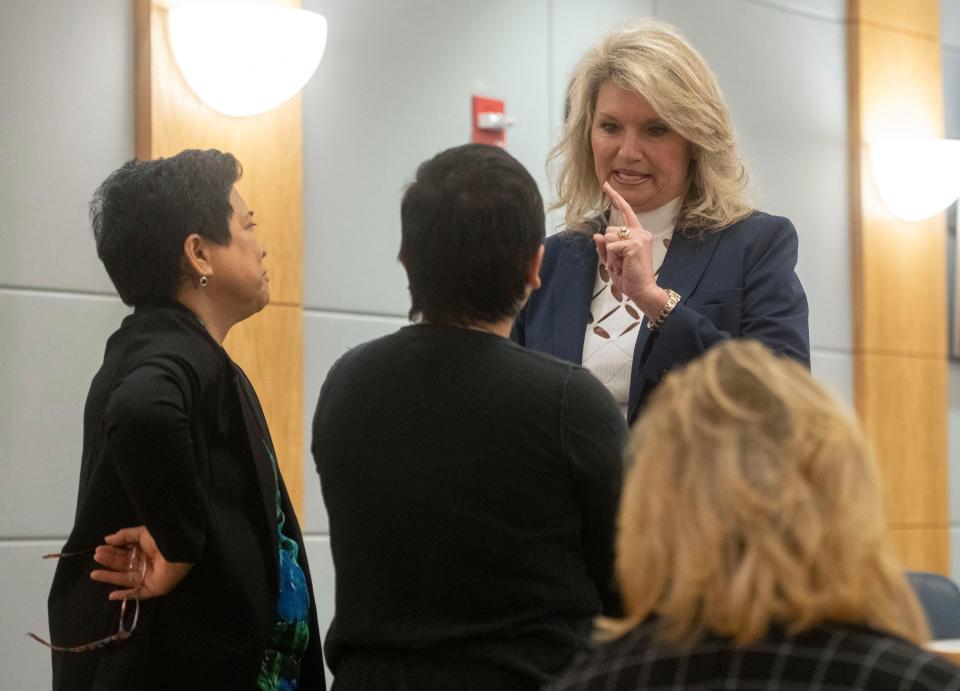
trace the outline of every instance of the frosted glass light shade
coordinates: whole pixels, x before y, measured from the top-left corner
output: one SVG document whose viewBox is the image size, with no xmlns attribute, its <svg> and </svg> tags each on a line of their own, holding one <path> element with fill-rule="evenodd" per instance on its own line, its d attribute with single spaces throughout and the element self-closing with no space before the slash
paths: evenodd
<svg viewBox="0 0 960 691">
<path fill-rule="evenodd" d="M 879 141 L 870 145 L 871 166 L 877 189 L 883 202 L 895 217 L 908 221 L 916 221 L 931 217 L 949 206 L 960 196 L 960 140 L 935 139 L 913 140 Z"/>
<path fill-rule="evenodd" d="M 171 7 L 169 11 L 168 28 L 173 57 L 186 82 L 198 97 L 211 108 L 229 116 L 250 116 L 269 110 L 288 100 L 300 91 L 314 73 L 323 55 L 327 34 L 327 23 L 323 16 L 306 10 L 263 4 L 202 4 Z"/>
</svg>

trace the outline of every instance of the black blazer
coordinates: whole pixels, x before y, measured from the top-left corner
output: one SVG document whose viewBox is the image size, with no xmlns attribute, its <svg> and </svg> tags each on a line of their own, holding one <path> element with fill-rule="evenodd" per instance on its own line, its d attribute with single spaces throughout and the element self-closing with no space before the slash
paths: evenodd
<svg viewBox="0 0 960 691">
<path fill-rule="evenodd" d="M 645 318 L 637 334 L 629 389 L 628 420 L 633 421 L 643 402 L 669 370 L 690 361 L 721 340 L 740 337 L 758 339 L 776 352 L 793 358 L 809 367 L 808 309 L 805 294 L 795 271 L 798 246 L 797 233 L 789 220 L 755 211 L 748 217 L 724 229 L 701 238 L 675 233 L 658 276 L 658 284 L 679 293 L 682 299 L 656 335 L 650 332 Z M 548 237 L 541 273 L 542 288 L 534 292 L 515 322 L 512 338 L 522 345 L 580 364 L 597 266 L 597 253 L 591 234 L 564 232 Z"/>
<path fill-rule="evenodd" d="M 130 639 L 90 653 L 53 653 L 53 688 L 58 689 L 254 689 L 268 636 L 275 621 L 278 590 L 278 541 L 272 445 L 256 396 L 247 379 L 191 312 L 177 303 L 137 309 L 107 341 L 103 364 L 93 379 L 85 407 L 83 452 L 75 523 L 63 551 L 70 552 L 96 547 L 111 531 L 144 523 L 167 560 L 196 563 L 185 579 L 168 595 L 141 603 L 140 622 Z M 49 599 L 50 634 L 55 644 L 77 646 L 115 633 L 120 609 L 106 598 L 112 587 L 88 579 L 95 563 L 88 555 L 59 560 Z M 311 602 L 309 647 L 301 663 L 301 689 L 323 689 L 325 684 L 315 603 Z M 286 534 L 300 544 L 299 561 L 310 586 L 310 576 L 300 530 L 283 481 L 278 474 Z"/>
</svg>

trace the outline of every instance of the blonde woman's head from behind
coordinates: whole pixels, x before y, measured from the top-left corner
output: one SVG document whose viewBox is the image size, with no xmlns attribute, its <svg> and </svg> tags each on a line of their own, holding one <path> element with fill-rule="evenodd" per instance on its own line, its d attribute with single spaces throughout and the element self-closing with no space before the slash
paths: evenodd
<svg viewBox="0 0 960 691">
<path fill-rule="evenodd" d="M 889 552 L 878 474 L 868 446 L 854 418 L 797 363 L 775 356 L 757 342 L 731 341 L 715 347 L 683 370 L 670 374 L 651 398 L 633 433 L 629 453 L 630 466 L 620 507 L 616 571 L 624 596 L 625 619 L 601 621 L 601 636 L 618 637 L 649 617 L 657 617 L 658 634 L 666 641 L 680 646 L 692 645 L 707 632 L 734 638 L 739 644 L 757 640 L 774 624 L 797 632 L 827 621 L 843 621 L 889 631 L 917 641 L 928 636 L 923 616 L 899 565 Z"/>
</svg>

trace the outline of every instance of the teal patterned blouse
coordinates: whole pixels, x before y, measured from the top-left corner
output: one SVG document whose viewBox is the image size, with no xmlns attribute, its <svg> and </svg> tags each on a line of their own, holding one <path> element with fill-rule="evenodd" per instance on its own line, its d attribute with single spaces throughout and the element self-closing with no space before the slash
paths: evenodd
<svg viewBox="0 0 960 691">
<path fill-rule="evenodd" d="M 274 468 L 277 526 L 279 541 L 279 586 L 276 621 L 271 631 L 258 677 L 258 688 L 264 691 L 292 691 L 298 687 L 297 671 L 300 661 L 309 644 L 309 626 L 310 596 L 303 571 L 298 563 L 299 545 L 284 534 L 285 516 L 282 510 L 276 458 L 266 440 L 264 444 Z"/>
</svg>

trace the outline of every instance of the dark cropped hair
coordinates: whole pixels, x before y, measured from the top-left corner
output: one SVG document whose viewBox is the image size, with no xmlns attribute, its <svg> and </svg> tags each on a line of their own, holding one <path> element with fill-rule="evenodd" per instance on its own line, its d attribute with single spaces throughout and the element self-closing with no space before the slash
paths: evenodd
<svg viewBox="0 0 960 691">
<path fill-rule="evenodd" d="M 503 149 L 487 145 L 469 144 L 446 150 L 420 165 L 415 180 L 405 191 L 401 208 L 402 232 L 400 259 L 407 272 L 412 301 L 410 317 L 438 324 L 462 325 L 478 322 L 495 322 L 515 315 L 522 305 L 529 266 L 544 239 L 544 207 L 536 183 L 524 167 Z"/>
<path fill-rule="evenodd" d="M 96 191 L 90 205 L 90 216 L 98 254 L 121 298 L 128 305 L 149 304 L 174 295 L 183 272 L 183 244 L 188 235 L 196 233 L 221 245 L 230 243 L 229 219 L 233 211 L 229 201 L 231 189 L 243 172 L 233 155 L 215 150 L 185 150 L 174 156 L 147 161 L 131 160 L 109 175 Z"/>
</svg>

